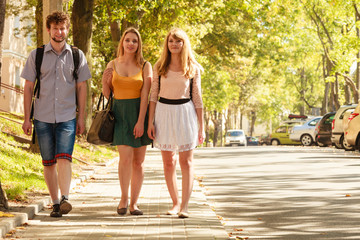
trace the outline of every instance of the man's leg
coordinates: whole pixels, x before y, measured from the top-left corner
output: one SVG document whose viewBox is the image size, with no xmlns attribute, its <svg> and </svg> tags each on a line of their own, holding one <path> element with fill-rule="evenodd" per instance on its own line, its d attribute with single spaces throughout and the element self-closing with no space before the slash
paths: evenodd
<svg viewBox="0 0 360 240">
<path fill-rule="evenodd" d="M 62 214 L 66 214 L 72 210 L 72 205 L 68 202 L 72 173 L 72 168 L 71 164 L 72 160 L 72 155 L 75 141 L 76 127 L 76 119 L 74 119 L 69 121 L 56 124 L 55 134 L 56 136 L 56 153 L 55 158 L 58 164 L 58 182 L 62 197 L 61 196 L 60 209 Z"/>
<path fill-rule="evenodd" d="M 34 125 L 39 145 L 42 158 L 42 162 L 44 166 L 44 176 L 49 192 L 51 198 L 53 203 L 53 210 L 50 215 L 52 217 L 61 217 L 62 215 L 60 211 L 60 202 L 58 194 L 58 179 L 56 166 L 55 151 L 55 139 L 54 130 L 55 124 L 42 122 L 34 119 Z"/>
<path fill-rule="evenodd" d="M 58 181 L 61 194 L 62 195 L 68 196 L 71 182 L 72 170 L 71 162 L 67 159 L 63 159 L 59 158 L 58 160 L 57 158 L 58 172 Z"/>
<path fill-rule="evenodd" d="M 56 203 L 56 201 L 59 201 L 58 190 L 58 179 L 57 175 L 56 164 L 55 164 L 51 166 L 44 166 L 44 175 L 45 181 L 47 185 L 49 192 L 51 198 L 53 203 Z"/>
</svg>

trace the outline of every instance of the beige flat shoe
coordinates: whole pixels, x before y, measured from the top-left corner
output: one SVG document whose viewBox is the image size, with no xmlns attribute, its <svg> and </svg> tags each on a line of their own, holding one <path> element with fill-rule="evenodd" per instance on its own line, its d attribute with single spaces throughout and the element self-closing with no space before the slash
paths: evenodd
<svg viewBox="0 0 360 240">
<path fill-rule="evenodd" d="M 185 212 L 179 212 L 178 215 L 179 218 L 189 218 L 189 214 Z"/>
<path fill-rule="evenodd" d="M 176 215 L 179 213 L 175 210 L 171 210 L 167 211 L 166 215 Z"/>
</svg>

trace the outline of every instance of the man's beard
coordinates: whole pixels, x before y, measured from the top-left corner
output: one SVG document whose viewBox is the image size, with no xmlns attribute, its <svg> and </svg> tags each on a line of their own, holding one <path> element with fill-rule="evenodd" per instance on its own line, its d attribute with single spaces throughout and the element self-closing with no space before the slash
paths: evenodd
<svg viewBox="0 0 360 240">
<path fill-rule="evenodd" d="M 57 40 L 54 36 L 52 39 L 52 40 L 58 43 L 62 43 L 61 42 L 65 41 L 65 38 L 60 39 L 62 40 Z"/>
</svg>

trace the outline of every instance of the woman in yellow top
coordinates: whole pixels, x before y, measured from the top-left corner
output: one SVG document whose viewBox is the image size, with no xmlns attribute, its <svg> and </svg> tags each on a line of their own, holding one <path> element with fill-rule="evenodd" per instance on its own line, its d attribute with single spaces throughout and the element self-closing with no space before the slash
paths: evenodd
<svg viewBox="0 0 360 240">
<path fill-rule="evenodd" d="M 151 143 L 144 129 L 147 129 L 147 113 L 148 99 L 152 75 L 152 68 L 150 63 L 144 61 L 142 53 L 142 44 L 139 32 L 133 28 L 129 28 L 123 33 L 118 47 L 117 58 L 109 62 L 103 74 L 102 80 L 103 86 L 102 90 L 105 97 L 109 97 L 111 90 L 114 95 L 113 109 L 116 121 L 115 125 L 113 145 L 117 146 L 120 158 L 118 168 L 118 172 L 121 190 L 121 199 L 116 211 L 120 215 L 126 215 L 128 207 L 131 215 L 142 215 L 143 213 L 137 206 L 137 202 L 140 192 L 144 176 L 143 164 L 147 145 Z M 130 181 L 131 183 L 131 191 L 130 206 L 128 203 L 128 196 Z"/>
</svg>

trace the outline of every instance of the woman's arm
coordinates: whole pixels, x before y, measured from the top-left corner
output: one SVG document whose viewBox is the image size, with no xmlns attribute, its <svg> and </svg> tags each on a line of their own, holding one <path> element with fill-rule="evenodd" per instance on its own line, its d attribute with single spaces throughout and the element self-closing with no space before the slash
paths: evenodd
<svg viewBox="0 0 360 240">
<path fill-rule="evenodd" d="M 204 141 L 205 133 L 204 135 L 203 120 L 204 118 L 203 113 L 203 108 L 196 108 L 196 112 L 199 126 L 198 134 L 198 138 L 199 144 L 200 146 Z"/>
<path fill-rule="evenodd" d="M 141 137 L 144 133 L 144 123 L 148 105 L 149 95 L 151 85 L 152 73 L 152 68 L 150 62 L 146 62 L 146 63 L 143 70 L 143 84 L 141 92 L 140 105 L 140 109 L 139 113 L 138 120 L 134 128 L 134 134 L 135 138 Z"/>
<path fill-rule="evenodd" d="M 150 101 L 149 106 L 149 111 L 148 128 L 147 133 L 149 138 L 153 140 L 155 139 L 155 135 L 154 118 L 155 110 L 156 106 L 156 102 Z"/>
<path fill-rule="evenodd" d="M 106 68 L 103 73 L 102 78 L 102 92 L 104 96 L 108 99 L 110 95 L 110 92 L 113 91 L 112 81 L 113 67 L 113 61 L 111 61 L 107 64 Z"/>
</svg>

